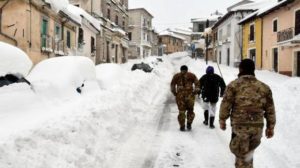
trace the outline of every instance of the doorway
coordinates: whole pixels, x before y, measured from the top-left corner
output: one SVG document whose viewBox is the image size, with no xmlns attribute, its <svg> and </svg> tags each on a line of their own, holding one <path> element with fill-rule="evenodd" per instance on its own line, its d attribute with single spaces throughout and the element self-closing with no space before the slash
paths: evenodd
<svg viewBox="0 0 300 168">
<path fill-rule="evenodd" d="M 300 77 L 300 51 L 298 51 L 296 55 L 296 61 L 297 59 L 296 66 L 297 68 L 296 71 L 297 69 L 296 74 L 297 72 L 296 76 Z"/>
<path fill-rule="evenodd" d="M 276 72 L 278 72 L 278 48 L 273 48 L 273 70 Z"/>
</svg>

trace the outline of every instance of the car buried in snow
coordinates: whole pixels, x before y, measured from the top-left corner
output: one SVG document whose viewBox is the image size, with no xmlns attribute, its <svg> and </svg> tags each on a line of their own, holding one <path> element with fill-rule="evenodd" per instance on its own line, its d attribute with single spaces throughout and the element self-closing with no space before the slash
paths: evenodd
<svg viewBox="0 0 300 168">
<path fill-rule="evenodd" d="M 28 76 L 28 78 L 31 82 L 34 89 L 36 93 L 49 96 L 61 97 L 84 94 L 90 92 L 96 91 L 99 87 L 96 80 L 96 75 L 95 66 L 92 60 L 86 57 L 82 56 L 62 56 L 48 59 L 41 62 L 36 65 Z"/>
<path fill-rule="evenodd" d="M 133 71 L 137 70 L 141 70 L 148 73 L 152 72 L 153 69 L 150 65 L 143 62 L 135 64 L 134 63 L 131 69 Z"/>
<path fill-rule="evenodd" d="M 30 85 L 30 83 L 25 77 L 28 73 L 32 66 L 32 63 L 27 54 L 20 49 L 16 47 L 6 43 L 2 42 L 0 42 L 0 49 L 1 53 L 0 58 L 0 88 L 6 86 L 16 83 L 23 83 L 23 82 L 29 85 Z"/>
</svg>

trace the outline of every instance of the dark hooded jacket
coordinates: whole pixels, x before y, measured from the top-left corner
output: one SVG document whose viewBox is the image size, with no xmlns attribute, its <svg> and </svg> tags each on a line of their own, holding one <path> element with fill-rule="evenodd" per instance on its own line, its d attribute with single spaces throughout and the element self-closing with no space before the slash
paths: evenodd
<svg viewBox="0 0 300 168">
<path fill-rule="evenodd" d="M 212 73 L 207 73 L 200 78 L 200 90 L 199 94 L 201 94 L 201 96 L 204 102 L 206 102 L 217 103 L 219 99 L 219 95 L 222 97 L 224 93 L 226 86 L 226 85 L 223 79 L 219 75 Z M 221 92 L 220 90 L 221 88 Z"/>
</svg>

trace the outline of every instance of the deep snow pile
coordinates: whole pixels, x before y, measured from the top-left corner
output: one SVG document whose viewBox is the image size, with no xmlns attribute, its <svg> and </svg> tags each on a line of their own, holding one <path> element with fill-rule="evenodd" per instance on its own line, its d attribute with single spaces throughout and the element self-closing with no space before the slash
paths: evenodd
<svg viewBox="0 0 300 168">
<path fill-rule="evenodd" d="M 170 72 L 173 68 L 166 57 L 163 64 L 154 65 L 157 70 L 153 73 L 145 73 L 141 71 L 135 71 L 131 72 L 130 67 L 133 65 L 113 65 L 100 65 L 99 69 L 97 73 L 103 73 L 103 77 L 98 74 L 98 80 L 103 89 L 92 94 L 87 94 L 77 98 L 72 101 L 58 102 L 55 96 L 44 97 L 40 100 L 41 96 L 32 95 L 34 97 L 28 105 L 30 108 L 17 109 L 15 115 L 7 114 L 7 116 L 0 119 L 0 124 L 1 128 L 6 128 L 13 125 L 13 129 L 0 129 L 1 142 L 0 147 L 0 167 L 31 167 L 50 168 L 65 167 L 107 167 L 112 164 L 118 154 L 119 149 L 133 133 L 135 127 L 149 129 L 143 124 L 156 125 L 151 123 L 156 121 L 158 114 L 163 110 L 159 109 L 169 93 L 169 87 L 168 83 L 172 74 Z M 110 87 L 103 85 L 113 78 L 117 78 L 115 87 Z M 114 73 L 113 69 L 119 72 L 112 75 L 110 80 L 105 77 L 105 73 Z M 5 106 L 0 101 L 0 107 Z M 104 66 L 106 70 L 102 70 L 101 66 Z M 25 92 L 23 98 L 28 96 Z M 55 70 L 59 73 L 64 71 Z"/>
<path fill-rule="evenodd" d="M 107 168 L 131 168 L 150 167 L 167 168 L 177 165 L 181 167 L 233 167 L 234 159 L 228 148 L 230 136 L 230 127 L 224 132 L 218 129 L 211 130 L 202 125 L 202 110 L 196 102 L 196 119 L 192 132 L 183 133 L 178 131 L 177 110 L 174 99 L 170 92 L 169 84 L 173 74 L 179 70 L 180 66 L 184 64 L 188 65 L 190 71 L 194 73 L 199 77 L 204 74 L 207 64 L 202 60 L 193 60 L 184 53 L 178 53 L 162 57 L 164 62 L 157 62 L 156 57 L 151 57 L 145 60 L 134 60 L 124 65 L 108 64 L 103 64 L 96 67 L 96 78 L 100 89 L 71 99 L 58 99 L 54 96 L 42 96 L 43 92 L 34 93 L 29 90 L 20 93 L 17 102 L 24 98 L 24 103 L 14 106 L 13 100 L 15 96 L 7 93 L 26 86 L 16 87 L 15 84 L 0 90 L 0 95 L 5 92 L 12 102 L 0 100 L 0 167 L 11 168 Z M 299 156 L 300 148 L 298 143 L 300 128 L 298 124 L 300 117 L 299 111 L 300 87 L 300 78 L 292 78 L 266 71 L 256 71 L 257 78 L 268 84 L 272 88 L 277 114 L 277 123 L 274 138 L 269 140 L 262 138 L 262 144 L 256 152 L 254 166 L 258 168 L 270 167 L 275 168 L 289 167 L 296 168 L 300 167 Z M 238 73 L 237 69 L 220 65 L 226 84 L 235 79 Z M 145 73 L 139 70 L 130 71 L 132 65 L 142 61 L 154 67 L 153 73 Z M 215 67 L 215 72 L 219 73 L 217 64 L 209 62 L 209 64 Z M 172 105 L 168 110 L 164 109 L 168 101 Z M 158 136 L 157 132 L 158 128 L 162 129 Z M 160 120 L 162 115 L 165 115 L 164 120 Z M 168 123 L 166 127 L 159 124 Z M 6 108 L 9 103 L 11 108 Z M 148 156 L 153 151 L 152 155 Z"/>
<path fill-rule="evenodd" d="M 0 59 L 0 76 L 3 76 L 7 74 L 19 74 L 23 76 L 26 76 L 31 68 L 32 66 L 32 62 L 27 55 L 27 54 L 20 49 L 9 44 L 2 42 L 0 42 L 0 52 L 1 50 Z"/>
</svg>

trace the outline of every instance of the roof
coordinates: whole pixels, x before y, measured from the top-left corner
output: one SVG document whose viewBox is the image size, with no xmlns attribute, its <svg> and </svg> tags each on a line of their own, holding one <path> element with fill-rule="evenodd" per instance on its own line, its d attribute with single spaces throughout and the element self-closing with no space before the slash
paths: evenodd
<svg viewBox="0 0 300 168">
<path fill-rule="evenodd" d="M 286 5 L 295 1 L 296 0 L 283 0 L 279 2 L 276 0 L 266 0 L 263 6 L 256 11 L 252 13 L 240 21 L 239 24 L 244 24 L 242 23 L 248 22 L 253 19 L 257 17 L 262 17 L 272 12 L 273 11 L 278 9 Z"/>
<path fill-rule="evenodd" d="M 192 32 L 191 30 L 187 30 L 178 28 L 173 28 L 175 29 L 171 29 L 169 30 L 175 33 L 181 34 L 189 36 L 193 33 Z"/>
<path fill-rule="evenodd" d="M 249 0 L 243 0 L 239 1 L 239 2 L 234 4 L 226 9 L 228 10 L 226 11 L 230 11 L 234 8 L 238 6 L 239 6 L 249 3 L 253 3 L 253 1 Z"/>
<path fill-rule="evenodd" d="M 191 19 L 192 24 L 194 22 L 206 22 L 207 20 L 212 21 L 217 21 L 221 16 L 222 18 L 223 14 L 217 11 L 208 16 L 199 18 L 195 18 Z"/>
<path fill-rule="evenodd" d="M 144 8 L 134 8 L 132 9 L 128 9 L 128 12 L 135 11 L 144 11 L 145 12 L 153 18 L 155 17 L 149 12 L 149 11 Z"/>
<path fill-rule="evenodd" d="M 167 29 L 168 30 L 165 30 L 159 33 L 159 36 L 169 36 L 174 37 L 178 39 L 185 40 L 183 41 L 187 40 L 183 37 L 174 33 Z"/>
</svg>

